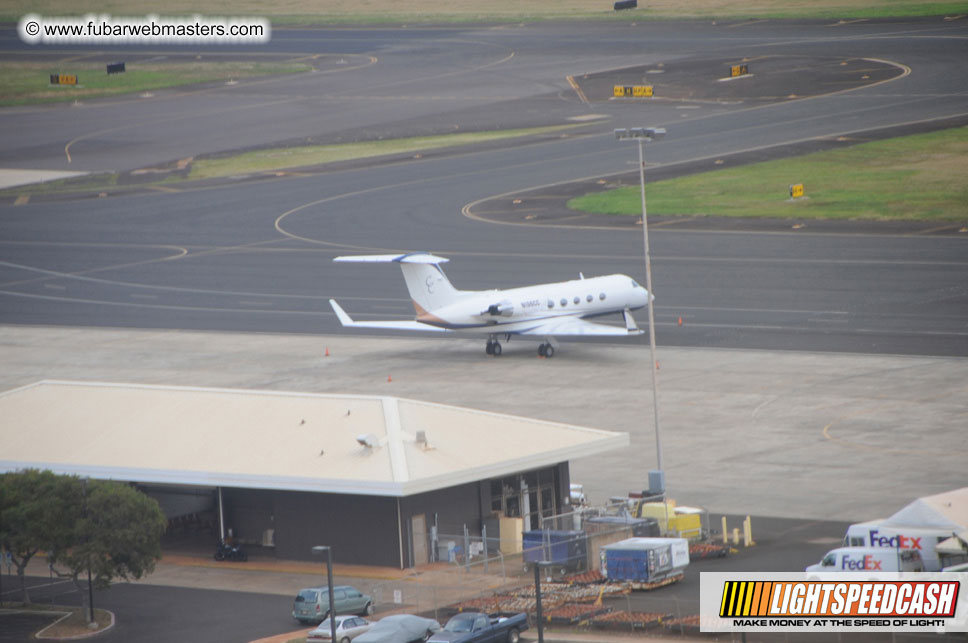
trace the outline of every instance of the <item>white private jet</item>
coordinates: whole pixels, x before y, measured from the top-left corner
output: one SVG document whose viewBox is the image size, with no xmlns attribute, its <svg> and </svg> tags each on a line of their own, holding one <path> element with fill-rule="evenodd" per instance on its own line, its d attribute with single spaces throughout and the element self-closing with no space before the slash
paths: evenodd
<svg viewBox="0 0 968 643">
<path fill-rule="evenodd" d="M 438 265 L 449 260 L 427 253 L 343 256 L 334 258 L 334 262 L 399 263 L 416 312 L 415 321 L 355 321 L 332 299 L 328 300 L 343 327 L 452 332 L 459 331 L 488 335 L 486 354 L 499 356 L 503 350 L 497 336 L 526 335 L 539 336 L 544 339 L 538 350 L 539 356 L 552 357 L 556 347 L 555 336 L 624 336 L 642 334 L 629 311 L 645 307 L 651 301 L 648 291 L 626 275 L 618 274 L 560 282 L 502 290 L 464 291 L 455 289 Z M 621 313 L 625 321 L 624 328 L 589 321 L 585 319 L 611 313 Z"/>
</svg>

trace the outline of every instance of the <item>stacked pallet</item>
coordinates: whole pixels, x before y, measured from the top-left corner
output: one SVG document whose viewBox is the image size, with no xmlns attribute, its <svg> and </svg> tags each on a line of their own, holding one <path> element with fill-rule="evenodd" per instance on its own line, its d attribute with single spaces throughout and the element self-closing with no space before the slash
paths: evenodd
<svg viewBox="0 0 968 643">
<path fill-rule="evenodd" d="M 624 631 L 645 629 L 660 626 L 666 620 L 671 618 L 672 614 L 660 613 L 616 611 L 596 616 L 590 622 L 596 629 L 620 630 Z"/>
<path fill-rule="evenodd" d="M 547 621 L 554 624 L 571 625 L 580 623 L 588 620 L 593 617 L 606 614 L 610 611 L 610 608 L 601 606 L 586 604 L 579 604 L 569 603 L 547 611 L 544 615 Z"/>
</svg>

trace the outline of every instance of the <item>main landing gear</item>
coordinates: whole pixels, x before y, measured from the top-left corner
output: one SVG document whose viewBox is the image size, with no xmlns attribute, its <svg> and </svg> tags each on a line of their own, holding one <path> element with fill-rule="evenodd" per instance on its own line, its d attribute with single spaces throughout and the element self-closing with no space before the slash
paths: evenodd
<svg viewBox="0 0 968 643">
<path fill-rule="evenodd" d="M 497 340 L 496 336 L 492 335 L 487 341 L 485 351 L 487 355 L 491 355 L 496 357 L 502 354 L 502 344 Z M 550 339 L 546 339 L 538 348 L 538 356 L 546 358 L 552 358 L 555 354 L 556 350 Z M 506 341 L 510 340 L 510 335 L 507 335 Z"/>
</svg>

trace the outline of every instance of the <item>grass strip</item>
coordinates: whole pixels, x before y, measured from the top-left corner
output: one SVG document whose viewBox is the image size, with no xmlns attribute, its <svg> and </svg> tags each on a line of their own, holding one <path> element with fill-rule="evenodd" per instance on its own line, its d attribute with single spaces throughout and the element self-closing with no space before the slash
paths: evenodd
<svg viewBox="0 0 968 643">
<path fill-rule="evenodd" d="M 194 162 L 188 179 L 195 180 L 317 165 L 327 163 L 401 154 L 417 154 L 424 151 L 560 132 L 582 126 L 579 124 L 486 132 L 474 132 L 329 145 L 318 145 L 262 149 L 221 158 L 202 159 Z"/>
<path fill-rule="evenodd" d="M 131 190 L 153 185 L 173 186 L 191 181 L 274 171 L 284 169 L 291 170 L 328 163 L 399 154 L 418 154 L 426 151 L 548 134 L 563 133 L 584 124 L 572 124 L 536 128 L 465 133 L 354 143 L 262 149 L 228 156 L 193 161 L 187 179 L 175 174 L 159 173 L 157 180 L 130 185 Z M 116 173 L 103 173 L 12 187 L 0 191 L 0 196 L 10 196 L 99 192 L 118 188 L 120 175 Z"/>
<path fill-rule="evenodd" d="M 928 220 L 968 220 L 968 126 L 862 144 L 798 157 L 703 173 L 647 184 L 647 212 L 658 215 L 797 218 L 802 219 Z M 637 186 L 592 193 L 568 201 L 568 208 L 584 212 L 636 216 L 641 214 L 640 191 Z M 804 184 L 805 198 L 789 199 L 792 184 Z"/>
<path fill-rule="evenodd" d="M 244 77 L 305 72 L 311 69 L 311 65 L 296 63 L 276 64 L 272 63 L 233 61 L 178 63 L 155 63 L 128 65 L 126 72 L 108 75 L 105 64 L 85 62 L 20 62 L 2 61 L 0 65 L 0 106 L 75 100 L 141 92 L 173 86 L 232 80 Z M 78 85 L 50 85 L 51 74 L 76 75 Z"/>
</svg>

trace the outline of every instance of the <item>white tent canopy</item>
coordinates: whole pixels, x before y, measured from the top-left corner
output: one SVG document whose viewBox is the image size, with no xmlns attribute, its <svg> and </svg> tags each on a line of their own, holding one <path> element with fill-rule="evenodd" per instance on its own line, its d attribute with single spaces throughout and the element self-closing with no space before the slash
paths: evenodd
<svg viewBox="0 0 968 643">
<path fill-rule="evenodd" d="M 945 529 L 950 529 L 953 533 L 968 530 L 968 487 L 920 498 L 912 502 L 885 520 L 881 525 L 893 527 L 915 527 Z"/>
</svg>

